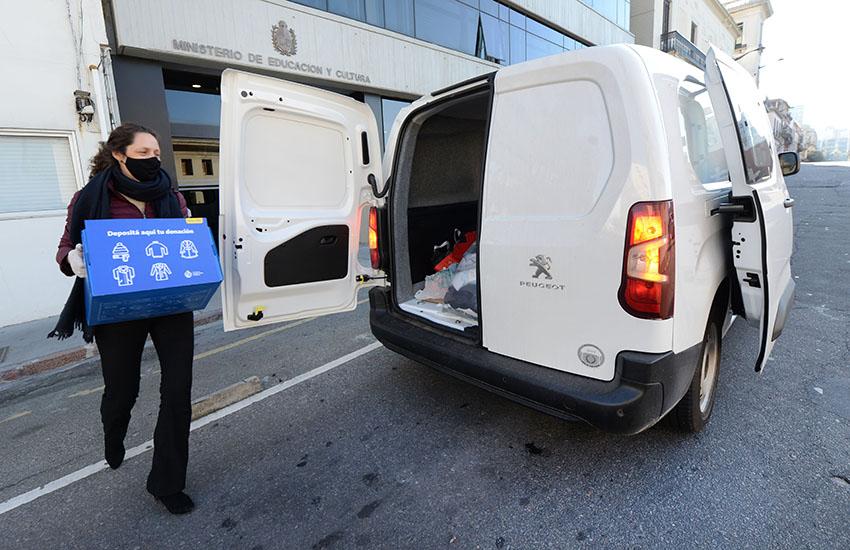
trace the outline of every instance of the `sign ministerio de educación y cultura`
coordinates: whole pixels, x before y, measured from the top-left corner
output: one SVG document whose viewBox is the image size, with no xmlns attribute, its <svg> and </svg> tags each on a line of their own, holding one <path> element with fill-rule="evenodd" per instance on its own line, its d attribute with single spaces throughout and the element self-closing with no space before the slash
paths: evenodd
<svg viewBox="0 0 850 550">
<path fill-rule="evenodd" d="M 226 60 L 230 60 L 281 69 L 285 69 L 319 77 L 369 84 L 371 81 L 368 75 L 309 63 L 305 63 L 290 59 L 264 55 L 251 52 L 244 53 L 238 49 L 225 48 L 209 44 L 173 39 L 171 42 L 172 50 L 195 54 L 202 56 Z M 271 36 L 272 45 L 276 51 L 287 57 L 295 56 L 298 48 L 297 37 L 294 30 L 288 26 L 286 22 L 282 20 L 272 27 Z"/>
</svg>

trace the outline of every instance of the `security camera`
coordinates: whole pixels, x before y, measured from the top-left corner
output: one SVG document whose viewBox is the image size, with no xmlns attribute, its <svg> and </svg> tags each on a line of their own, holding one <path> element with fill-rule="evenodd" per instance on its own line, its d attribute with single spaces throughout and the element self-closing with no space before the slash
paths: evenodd
<svg viewBox="0 0 850 550">
<path fill-rule="evenodd" d="M 92 122 L 95 112 L 94 105 L 89 92 L 77 90 L 74 93 L 77 113 L 81 122 Z"/>
</svg>

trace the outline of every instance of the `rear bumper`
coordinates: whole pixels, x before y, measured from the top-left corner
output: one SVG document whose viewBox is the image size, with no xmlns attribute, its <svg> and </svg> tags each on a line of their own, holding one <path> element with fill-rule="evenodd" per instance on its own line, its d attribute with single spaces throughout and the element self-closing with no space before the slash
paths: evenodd
<svg viewBox="0 0 850 550">
<path fill-rule="evenodd" d="M 616 357 L 615 378 L 609 382 L 599 381 L 529 363 L 493 353 L 460 337 L 454 337 L 393 310 L 390 306 L 390 289 L 376 288 L 370 291 L 370 320 L 372 331 L 378 340 L 388 348 L 412 359 L 526 405 L 559 417 L 580 419 L 599 429 L 614 433 L 635 434 L 653 425 L 679 401 L 688 388 L 698 361 L 699 344 L 677 355 L 671 352 L 656 354 L 627 351 L 620 352 Z"/>
</svg>

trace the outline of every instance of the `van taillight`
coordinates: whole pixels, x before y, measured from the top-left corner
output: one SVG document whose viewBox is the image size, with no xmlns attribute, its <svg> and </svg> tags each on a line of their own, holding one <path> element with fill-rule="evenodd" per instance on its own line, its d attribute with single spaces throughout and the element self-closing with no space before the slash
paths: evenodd
<svg viewBox="0 0 850 550">
<path fill-rule="evenodd" d="M 630 208 L 628 219 L 622 284 L 620 290 L 620 302 L 627 312 L 638 317 L 652 319 L 666 319 L 672 317 L 675 271 L 674 224 L 672 201 L 639 202 Z"/>
<path fill-rule="evenodd" d="M 371 265 L 374 270 L 380 269 L 380 255 L 378 245 L 378 209 L 375 207 L 371 207 L 369 213 L 369 228 L 368 237 Z"/>
</svg>

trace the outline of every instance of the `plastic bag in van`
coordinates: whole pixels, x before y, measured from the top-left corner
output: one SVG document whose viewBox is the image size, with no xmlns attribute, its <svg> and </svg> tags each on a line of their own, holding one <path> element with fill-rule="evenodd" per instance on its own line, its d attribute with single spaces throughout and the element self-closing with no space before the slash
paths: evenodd
<svg viewBox="0 0 850 550">
<path fill-rule="evenodd" d="M 447 291 L 444 297 L 445 303 L 456 309 L 467 310 L 477 313 L 478 309 L 477 284 L 477 243 L 473 243 L 465 253 L 457 265 L 451 281 L 451 286 Z"/>
<path fill-rule="evenodd" d="M 451 286 L 454 275 L 457 270 L 458 264 L 453 264 L 443 270 L 435 273 L 426 277 L 424 288 L 415 292 L 415 299 L 426 302 L 437 303 L 444 303 L 445 294 Z"/>
</svg>

